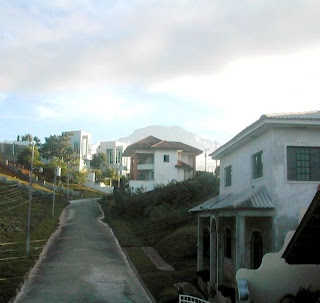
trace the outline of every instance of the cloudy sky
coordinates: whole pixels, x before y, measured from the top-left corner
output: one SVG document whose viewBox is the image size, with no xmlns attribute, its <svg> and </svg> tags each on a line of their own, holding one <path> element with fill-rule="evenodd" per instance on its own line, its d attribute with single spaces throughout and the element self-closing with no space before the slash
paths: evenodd
<svg viewBox="0 0 320 303">
<path fill-rule="evenodd" d="M 152 125 L 178 125 L 204 138 L 224 143 L 244 128 L 266 113 L 319 110 L 320 50 L 320 1 L 316 0 L 131 0 L 124 1 L 110 0 L 64 0 L 50 1 L 38 0 L 0 1 L 0 140 L 13 140 L 19 135 L 30 133 L 42 138 L 68 130 L 85 130 L 92 133 L 93 142 L 110 140 L 129 135 L 136 129 Z"/>
</svg>

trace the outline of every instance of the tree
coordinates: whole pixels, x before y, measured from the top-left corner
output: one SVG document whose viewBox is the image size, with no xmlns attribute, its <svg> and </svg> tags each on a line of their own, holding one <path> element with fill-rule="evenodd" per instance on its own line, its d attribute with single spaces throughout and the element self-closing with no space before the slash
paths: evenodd
<svg viewBox="0 0 320 303">
<path fill-rule="evenodd" d="M 27 141 L 32 142 L 33 140 L 33 136 L 30 134 L 26 134 L 22 136 L 21 137 L 21 141 Z"/>
<path fill-rule="evenodd" d="M 103 153 L 93 154 L 93 158 L 90 163 L 90 166 L 94 168 L 104 170 L 102 169 L 107 168 L 107 158 L 106 154 Z"/>
<path fill-rule="evenodd" d="M 64 133 L 61 135 L 51 135 L 50 137 L 46 137 L 45 139 L 45 143 L 42 144 L 40 150 L 41 155 L 46 159 L 60 159 L 63 161 L 71 161 L 74 157 L 74 152 L 71 143 L 70 138 L 70 134 L 68 133 Z"/>
<path fill-rule="evenodd" d="M 32 147 L 27 147 L 29 148 L 25 148 L 19 155 L 18 158 L 17 163 L 28 168 L 32 167 L 31 166 L 32 151 Z M 34 148 L 34 159 L 33 164 L 35 167 L 39 167 L 43 165 L 42 164 L 40 157 L 40 154 L 38 149 L 35 145 Z"/>
<path fill-rule="evenodd" d="M 73 174 L 73 178 L 75 182 L 81 185 L 84 185 L 85 181 L 86 182 L 88 175 L 88 171 L 87 171 L 84 169 L 82 169 L 82 170 L 78 172 L 74 172 Z"/>
</svg>

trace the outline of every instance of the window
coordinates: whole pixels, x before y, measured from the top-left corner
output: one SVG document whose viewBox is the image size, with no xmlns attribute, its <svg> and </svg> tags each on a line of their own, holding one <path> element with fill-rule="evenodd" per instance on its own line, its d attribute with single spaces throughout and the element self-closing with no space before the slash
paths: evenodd
<svg viewBox="0 0 320 303">
<path fill-rule="evenodd" d="M 232 258 L 232 241 L 231 232 L 230 228 L 226 228 L 225 230 L 224 241 L 224 256 L 227 258 Z"/>
<path fill-rule="evenodd" d="M 224 170 L 225 175 L 224 177 L 225 187 L 228 187 L 232 185 L 232 167 L 231 165 L 227 167 Z"/>
<path fill-rule="evenodd" d="M 107 163 L 110 164 L 114 164 L 114 154 L 113 149 L 108 149 L 106 150 L 107 158 Z"/>
<path fill-rule="evenodd" d="M 287 146 L 287 181 L 320 181 L 320 147 L 297 147 Z"/>
<path fill-rule="evenodd" d="M 74 141 L 73 143 L 73 147 L 74 151 L 78 154 L 80 154 L 80 141 Z"/>
<path fill-rule="evenodd" d="M 165 162 L 169 162 L 169 155 L 164 155 L 163 158 L 164 163 Z"/>
<path fill-rule="evenodd" d="M 263 254 L 263 242 L 261 233 L 257 231 L 255 231 L 252 233 L 251 240 L 251 265 L 252 269 L 257 269 L 261 265 Z"/>
<path fill-rule="evenodd" d="M 259 178 L 263 176 L 263 161 L 262 156 L 263 152 L 261 151 L 252 156 L 252 167 L 253 169 L 252 174 L 252 178 L 255 179 Z"/>
<path fill-rule="evenodd" d="M 116 150 L 116 163 L 122 163 L 122 147 L 118 148 Z"/>
</svg>

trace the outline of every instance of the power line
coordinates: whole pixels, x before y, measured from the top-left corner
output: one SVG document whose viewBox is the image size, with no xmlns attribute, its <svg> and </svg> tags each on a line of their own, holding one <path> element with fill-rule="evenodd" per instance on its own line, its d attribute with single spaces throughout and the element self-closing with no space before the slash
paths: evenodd
<svg viewBox="0 0 320 303">
<path fill-rule="evenodd" d="M 21 203 L 13 207 L 12 207 L 0 212 L 0 214 L 11 210 L 19 207 L 27 203 L 29 201 L 25 201 Z"/>
</svg>

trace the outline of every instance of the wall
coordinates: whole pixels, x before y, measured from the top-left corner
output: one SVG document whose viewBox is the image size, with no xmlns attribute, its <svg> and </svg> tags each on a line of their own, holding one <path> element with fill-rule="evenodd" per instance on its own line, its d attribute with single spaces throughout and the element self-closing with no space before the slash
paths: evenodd
<svg viewBox="0 0 320 303">
<path fill-rule="evenodd" d="M 98 147 L 96 152 L 98 153 L 102 153 L 106 154 L 106 150 L 109 149 L 113 149 L 114 154 L 113 161 L 114 164 L 111 164 L 110 167 L 114 169 L 118 169 L 118 167 L 116 163 L 116 149 L 122 147 L 122 153 L 127 148 L 128 144 L 123 142 L 117 141 L 103 141 L 105 142 L 100 142 L 99 147 Z M 130 158 L 126 157 L 122 157 L 122 167 L 121 174 L 124 175 L 128 174 L 130 171 Z"/>
<path fill-rule="evenodd" d="M 290 128 L 292 129 L 277 129 L 273 130 L 273 135 L 274 139 L 273 146 L 273 153 L 272 170 L 274 178 L 272 183 L 273 197 L 274 202 L 277 208 L 277 214 L 275 220 L 275 236 L 276 240 L 275 247 L 277 251 L 282 247 L 284 238 L 287 232 L 296 228 L 298 224 L 299 211 L 303 208 L 308 207 L 314 196 L 317 190 L 316 188 L 320 181 L 287 181 L 287 163 L 286 146 L 320 146 L 320 140 L 319 131 L 317 130 Z"/>
<path fill-rule="evenodd" d="M 143 188 L 144 190 L 145 191 L 149 191 L 153 190 L 156 183 L 153 181 L 146 181 L 133 180 L 129 181 L 129 187 L 134 188 L 132 189 L 136 189 Z"/>
<path fill-rule="evenodd" d="M 91 134 L 87 132 L 80 130 L 76 131 L 72 131 L 62 132 L 65 133 L 71 133 L 70 140 L 73 148 L 76 141 L 79 145 L 80 151 L 78 154 L 80 161 L 79 166 L 76 168 L 79 172 L 80 170 L 89 168 L 90 160 L 92 159 L 91 154 L 90 145 L 91 147 Z"/>
<path fill-rule="evenodd" d="M 177 179 L 182 177 L 177 175 L 177 169 L 175 166 L 177 163 L 178 158 L 178 154 L 176 150 L 157 150 L 155 151 L 154 162 L 155 167 L 154 172 L 154 180 L 156 184 L 166 184 L 173 180 L 179 181 L 183 181 L 183 179 Z M 164 162 L 163 159 L 164 155 L 169 155 L 169 162 Z"/>
<path fill-rule="evenodd" d="M 221 194 L 227 193 L 231 193 L 236 194 L 241 192 L 249 188 L 254 187 L 260 186 L 261 184 L 265 184 L 269 187 L 271 183 L 270 177 L 272 173 L 271 167 L 267 165 L 264 165 L 264 173 L 263 177 L 255 180 L 252 179 L 252 155 L 262 150 L 264 163 L 270 163 L 271 159 L 272 143 L 272 132 L 268 132 L 257 138 L 252 138 L 252 140 L 238 149 L 234 152 L 224 157 L 220 162 L 221 167 L 220 169 L 221 173 L 220 190 Z M 232 186 L 228 187 L 224 187 L 224 168 L 229 167 L 227 166 L 232 165 Z"/>
<path fill-rule="evenodd" d="M 320 140 L 319 131 L 307 129 L 279 128 L 270 130 L 258 137 L 253 138 L 246 144 L 239 148 L 234 152 L 221 159 L 221 171 L 220 192 L 236 194 L 250 188 L 265 185 L 275 205 L 276 213 L 274 220 L 274 251 L 278 250 L 282 247 L 285 236 L 289 230 L 297 228 L 300 209 L 308 206 L 315 194 L 317 186 L 320 181 L 312 182 L 305 182 L 287 181 L 287 171 L 286 146 L 320 146 Z M 263 156 L 264 169 L 263 177 L 255 180 L 252 179 L 252 155 L 262 150 Z M 224 168 L 232 164 L 232 186 L 228 187 L 224 187 Z"/>
<path fill-rule="evenodd" d="M 241 269 L 237 272 L 236 277 L 238 279 L 246 279 L 248 282 L 251 302 L 267 303 L 274 302 L 278 302 L 285 294 L 296 294 L 300 287 L 308 288 L 312 284 L 312 290 L 320 290 L 320 265 L 288 265 L 281 257 L 285 249 L 293 235 L 295 232 L 289 232 L 286 238 L 284 247 L 278 253 L 270 254 L 266 254 L 263 258 L 262 265 L 256 270 Z"/>
</svg>

